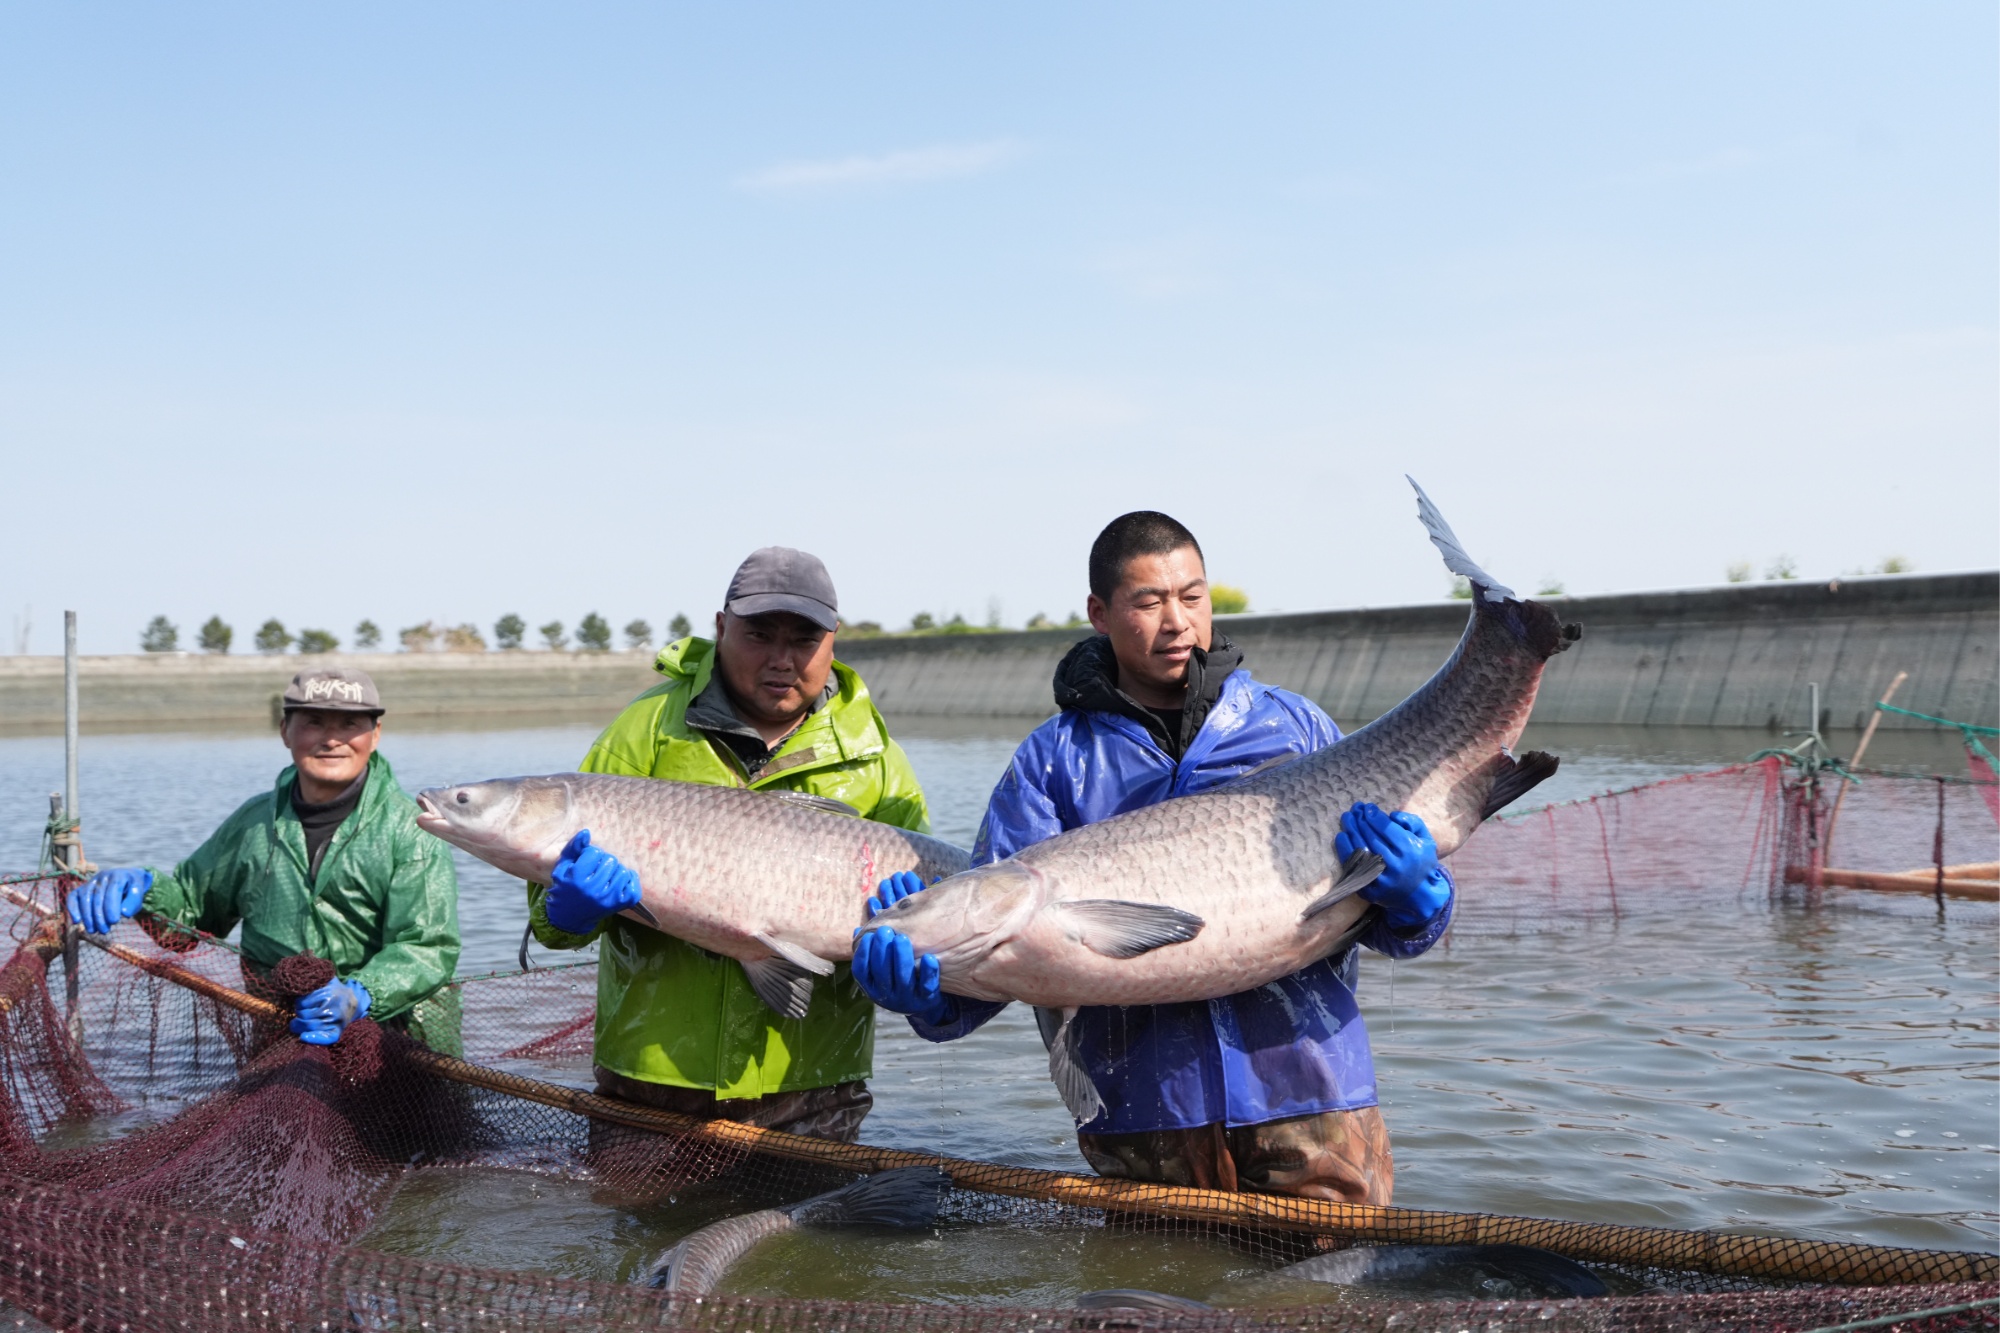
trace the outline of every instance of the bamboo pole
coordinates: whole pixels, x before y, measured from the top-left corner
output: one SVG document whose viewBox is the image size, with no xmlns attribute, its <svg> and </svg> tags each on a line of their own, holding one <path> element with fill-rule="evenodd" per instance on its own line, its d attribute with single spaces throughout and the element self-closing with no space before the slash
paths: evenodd
<svg viewBox="0 0 2000 1333">
<path fill-rule="evenodd" d="M 937 1167 L 965 1190 L 1214 1225 L 1421 1244 L 1530 1243 L 1577 1258 L 1764 1279 L 1872 1285 L 2000 1280 L 2000 1255 L 1849 1243 L 1801 1241 L 1714 1232 L 1573 1222 L 1520 1216 L 1445 1212 L 1114 1180 L 806 1137 L 725 1120 L 702 1120 L 480 1066 L 412 1044 L 406 1053 L 412 1064 L 437 1076 L 610 1123 L 701 1140 L 769 1157 L 868 1173 L 901 1166 Z M 289 1010 L 201 976 L 165 958 L 151 957 L 92 935 L 88 941 L 112 956 L 253 1017 L 282 1021 Z M 51 910 L 5 885 L 0 896 L 48 917 Z"/>
<path fill-rule="evenodd" d="M 1848 762 L 1851 767 L 1859 766 L 1872 740 L 1882 716 L 1881 705 L 1887 705 L 1908 677 L 1908 671 L 1899 671 L 1879 700 L 1877 708 L 1873 710 L 1853 755 Z M 1823 851 L 1822 864 L 1830 863 L 1834 835 L 1841 806 L 1854 779 L 1844 779 L 1828 817 L 1826 832 L 1822 844 Z"/>
<path fill-rule="evenodd" d="M 1946 896 L 1968 900 L 1993 902 L 2000 901 L 2000 880 L 1972 876 L 1954 877 L 1947 874 L 1941 877 L 1935 869 L 1898 873 L 1824 869 L 1818 870 L 1817 879 L 1822 886 L 1888 892 L 1914 893 L 1932 895 L 1940 892 Z M 1787 868 L 1785 878 L 1787 883 L 1806 883 L 1811 877 L 1808 868 L 1796 865 Z"/>
</svg>

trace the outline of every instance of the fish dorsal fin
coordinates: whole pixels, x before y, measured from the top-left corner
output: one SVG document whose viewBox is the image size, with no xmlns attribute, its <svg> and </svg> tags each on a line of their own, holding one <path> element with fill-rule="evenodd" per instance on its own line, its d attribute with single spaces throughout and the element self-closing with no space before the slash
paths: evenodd
<svg viewBox="0 0 2000 1333">
<path fill-rule="evenodd" d="M 1243 782 L 1292 763 L 1303 756 L 1295 753 L 1287 752 L 1267 759 L 1244 771 L 1229 781 L 1237 783 Z"/>
<path fill-rule="evenodd" d="M 803 792 L 784 790 L 768 790 L 759 793 L 806 809 L 856 818 L 861 818 L 861 812 L 855 807 L 836 799 Z"/>
<path fill-rule="evenodd" d="M 1093 952 L 1113 959 L 1129 959 L 1166 945 L 1186 942 L 1196 937 L 1206 924 L 1201 917 L 1170 906 L 1114 899 L 1086 899 L 1062 901 L 1053 906 L 1075 937 Z"/>
<path fill-rule="evenodd" d="M 1420 521 L 1424 524 L 1432 541 L 1440 551 L 1449 570 L 1468 579 L 1486 600 L 1497 602 L 1515 599 L 1513 590 L 1501 584 L 1472 560 L 1438 509 L 1419 485 L 1406 475 L 1418 497 Z"/>
</svg>

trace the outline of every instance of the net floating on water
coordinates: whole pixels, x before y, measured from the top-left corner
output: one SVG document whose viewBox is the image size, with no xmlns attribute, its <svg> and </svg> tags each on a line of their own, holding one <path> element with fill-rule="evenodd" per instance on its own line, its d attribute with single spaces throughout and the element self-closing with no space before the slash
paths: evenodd
<svg viewBox="0 0 2000 1333">
<path fill-rule="evenodd" d="M 0 970 L 0 1300 L 43 1327 L 71 1329 L 910 1329 L 1189 1328 L 1601 1330 L 2000 1327 L 2000 1259 L 1984 1254 L 1357 1205 L 1136 1183 L 810 1139 L 724 1122 L 700 1122 L 552 1083 L 538 1062 L 587 1056 L 595 973 L 584 966 L 464 981 L 426 1002 L 422 1028 L 441 1051 L 369 1022 L 372 1050 L 305 1047 L 284 1034 L 282 1007 L 258 995 L 233 951 L 183 933 L 121 925 L 112 951 L 82 950 L 79 1010 L 90 1056 L 74 1045 L 47 971 L 60 946 L 52 913 L 65 881 L 23 876 L 6 890 L 36 904 L 1 916 L 16 946 Z M 799 1200 L 878 1169 L 936 1164 L 952 1176 L 946 1216 L 1039 1227 L 1086 1226 L 1209 1238 L 1274 1267 L 1348 1244 L 1512 1243 L 1549 1249 L 1664 1293 L 1557 1301 L 1344 1301 L 1297 1308 L 1183 1312 L 888 1305 L 713 1296 L 694 1302 L 639 1287 L 414 1259 L 357 1244 L 402 1181 L 430 1169 L 473 1166 L 574 1175 L 604 1195 L 644 1207 L 719 1182 L 770 1202 Z M 1769 760 L 1492 822 L 1453 859 L 1460 885 L 1483 900 L 1477 929 L 1547 929 L 1689 886 L 1787 893 L 1787 869 L 1808 862 L 1820 798 Z M 1842 844 L 1888 874 L 1950 853 L 1953 865 L 1990 860 L 1996 831 L 1985 794 L 1962 782 L 1941 799 L 1933 779 L 1870 775 L 1843 812 Z M 109 1142 L 81 1142 L 112 1118 L 142 1126 Z"/>
</svg>

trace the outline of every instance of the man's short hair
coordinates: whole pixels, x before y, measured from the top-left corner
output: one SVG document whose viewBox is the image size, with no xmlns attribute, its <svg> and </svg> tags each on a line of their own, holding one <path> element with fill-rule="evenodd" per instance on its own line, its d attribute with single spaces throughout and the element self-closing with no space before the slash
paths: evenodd
<svg viewBox="0 0 2000 1333">
<path fill-rule="evenodd" d="M 1108 602 L 1122 581 L 1126 565 L 1135 557 L 1166 554 L 1189 546 L 1202 558 L 1200 544 L 1186 527 L 1168 515 L 1154 511 L 1134 511 L 1115 518 L 1097 536 L 1090 551 L 1088 571 L 1090 591 L 1101 600 Z"/>
</svg>

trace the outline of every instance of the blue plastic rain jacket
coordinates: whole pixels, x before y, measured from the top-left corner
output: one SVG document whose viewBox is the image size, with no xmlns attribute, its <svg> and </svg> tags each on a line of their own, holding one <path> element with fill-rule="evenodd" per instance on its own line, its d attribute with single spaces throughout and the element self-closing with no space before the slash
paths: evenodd
<svg viewBox="0 0 2000 1333">
<path fill-rule="evenodd" d="M 1206 1002 L 1081 1009 L 1074 1021 L 1081 1055 L 1106 1109 L 1079 1130 L 1101 1134 L 1197 1127 L 1221 1121 L 1231 1127 L 1378 1104 L 1371 1050 L 1355 997 L 1358 954 L 1352 948 L 1258 989 Z M 1056 675 L 1059 713 L 1025 739 L 993 793 L 974 849 L 973 864 L 991 863 L 1055 834 L 1173 797 L 1205 791 L 1280 756 L 1309 754 L 1340 739 L 1338 728 L 1322 710 L 1301 696 L 1257 682 L 1236 664 L 1242 655 L 1218 634 L 1206 660 L 1198 653 L 1194 671 L 1223 676 L 1204 690 L 1191 678 L 1188 726 L 1195 729 L 1177 762 L 1165 724 L 1115 689 L 1115 664 L 1106 639 L 1085 640 L 1065 658 Z M 1359 942 L 1395 958 L 1413 957 L 1430 949 L 1449 924 L 1454 899 L 1417 931 L 1401 936 L 1373 915 Z M 959 997 L 957 1019 L 937 1026 L 910 1019 L 917 1034 L 935 1042 L 958 1039 L 986 1022 L 1005 1005 Z"/>
</svg>

